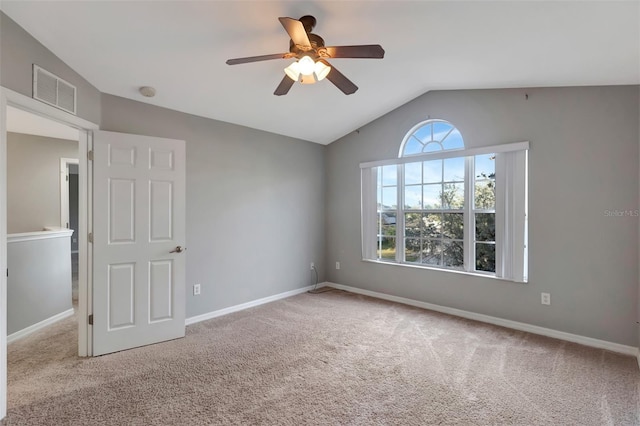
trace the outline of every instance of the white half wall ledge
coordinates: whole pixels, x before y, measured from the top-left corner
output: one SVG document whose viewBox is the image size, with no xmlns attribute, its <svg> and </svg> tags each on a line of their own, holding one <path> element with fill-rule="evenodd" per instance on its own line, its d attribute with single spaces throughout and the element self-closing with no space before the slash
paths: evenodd
<svg viewBox="0 0 640 426">
<path fill-rule="evenodd" d="M 7 343 L 9 344 L 13 342 L 23 338 L 55 323 L 73 315 L 75 310 L 71 309 L 67 310 L 53 316 L 35 324 L 13 333 L 7 336 Z"/>
<path fill-rule="evenodd" d="M 323 282 L 320 286 L 327 286 L 342 290 L 349 292 L 386 300 L 460 317 L 500 326 L 516 330 L 558 339 L 591 347 L 608 350 L 614 352 L 637 357 L 640 369 L 640 353 L 638 348 L 565 332 L 529 324 L 486 315 L 444 306 L 362 289 L 330 282 Z"/>
<path fill-rule="evenodd" d="M 73 234 L 73 230 L 56 227 L 45 227 L 43 231 L 37 231 L 11 234 L 7 234 L 7 243 L 11 243 L 29 241 L 48 239 L 55 238 L 64 238 L 69 237 Z"/>
</svg>

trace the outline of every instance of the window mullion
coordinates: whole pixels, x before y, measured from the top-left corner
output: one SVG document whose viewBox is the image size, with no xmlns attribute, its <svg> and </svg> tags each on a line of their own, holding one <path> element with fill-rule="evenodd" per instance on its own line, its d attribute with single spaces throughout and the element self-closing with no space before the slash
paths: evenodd
<svg viewBox="0 0 640 426">
<path fill-rule="evenodd" d="M 400 164 L 397 168 L 397 199 L 396 222 L 396 262 L 403 262 L 405 254 L 405 246 L 404 242 L 405 234 L 404 201 L 404 165 Z"/>
<path fill-rule="evenodd" d="M 465 158 L 465 191 L 464 214 L 463 218 L 464 222 L 464 265 L 465 271 L 470 272 L 475 271 L 475 255 L 474 232 L 474 216 L 473 212 L 474 190 L 474 157 L 469 156 Z"/>
<path fill-rule="evenodd" d="M 377 201 L 382 200 L 382 194 L 383 190 L 382 183 L 382 168 L 376 168 L 376 206 L 378 219 L 377 234 L 378 232 L 377 243 L 377 247 L 376 256 L 379 260 L 382 256 L 382 204 Z"/>
</svg>

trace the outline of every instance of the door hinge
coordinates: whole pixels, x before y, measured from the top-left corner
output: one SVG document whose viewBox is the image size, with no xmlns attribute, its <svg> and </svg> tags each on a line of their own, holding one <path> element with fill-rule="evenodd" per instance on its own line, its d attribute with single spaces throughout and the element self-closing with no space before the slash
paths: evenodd
<svg viewBox="0 0 640 426">
<path fill-rule="evenodd" d="M 88 241 L 89 243 L 93 243 L 93 235 L 94 234 L 90 233 L 88 235 Z"/>
<path fill-rule="evenodd" d="M 94 159 L 94 155 L 93 150 L 91 150 L 87 152 L 87 154 L 88 160 L 93 161 Z"/>
<path fill-rule="evenodd" d="M 92 314 L 88 316 L 88 323 L 89 325 L 93 325 L 94 321 L 94 315 Z"/>
<path fill-rule="evenodd" d="M 68 180 L 69 182 L 69 176 L 67 175 L 65 177 L 67 182 Z"/>
<path fill-rule="evenodd" d="M 8 267 L 6 270 L 6 276 L 8 277 L 9 276 Z"/>
</svg>

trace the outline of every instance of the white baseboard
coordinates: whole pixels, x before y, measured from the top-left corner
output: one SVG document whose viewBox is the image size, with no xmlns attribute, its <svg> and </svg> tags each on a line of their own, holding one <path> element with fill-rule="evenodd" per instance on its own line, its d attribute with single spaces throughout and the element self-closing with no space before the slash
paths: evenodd
<svg viewBox="0 0 640 426">
<path fill-rule="evenodd" d="M 321 286 L 327 286 L 346 291 L 426 309 L 504 327 L 563 340 L 588 346 L 637 357 L 640 368 L 640 354 L 638 348 L 588 337 L 555 330 L 520 322 L 500 318 L 458 309 L 414 300 L 339 284 L 328 282 L 323 282 Z"/>
<path fill-rule="evenodd" d="M 289 297 L 306 292 L 313 289 L 314 285 L 305 287 L 278 294 L 237 305 L 203 314 L 188 318 L 185 321 L 185 325 L 189 325 L 214 318 L 260 305 Z"/>
<path fill-rule="evenodd" d="M 64 319 L 74 314 L 73 308 L 62 312 L 49 318 L 35 324 L 13 333 L 7 336 L 7 342 L 8 344 L 25 337 L 39 330 Z"/>
</svg>

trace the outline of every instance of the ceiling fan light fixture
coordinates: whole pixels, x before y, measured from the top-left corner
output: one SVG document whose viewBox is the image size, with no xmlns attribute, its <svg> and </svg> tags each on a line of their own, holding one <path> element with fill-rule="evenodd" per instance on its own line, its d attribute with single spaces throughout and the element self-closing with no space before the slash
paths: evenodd
<svg viewBox="0 0 640 426">
<path fill-rule="evenodd" d="M 314 73 L 315 69 L 315 63 L 313 59 L 308 56 L 304 56 L 298 61 L 300 73 L 303 75 L 310 75 Z"/>
<path fill-rule="evenodd" d="M 323 80 L 328 74 L 331 70 L 331 67 L 326 65 L 323 62 L 319 61 L 315 63 L 314 68 L 314 72 L 316 80 L 319 81 Z"/>
<path fill-rule="evenodd" d="M 301 76 L 300 83 L 303 84 L 314 84 L 316 83 L 316 79 L 314 75 L 313 74 L 311 75 L 306 75 L 308 76 L 302 75 Z"/>
<path fill-rule="evenodd" d="M 294 62 L 284 69 L 287 76 L 296 82 L 300 82 L 304 84 L 312 84 L 325 78 L 331 70 L 331 67 L 326 65 L 320 61 L 316 62 L 308 56 L 303 56 L 300 60 Z"/>
<path fill-rule="evenodd" d="M 288 77 L 297 82 L 299 79 L 301 73 L 300 70 L 300 66 L 297 60 L 296 62 L 294 62 L 284 69 L 284 71 Z"/>
</svg>

